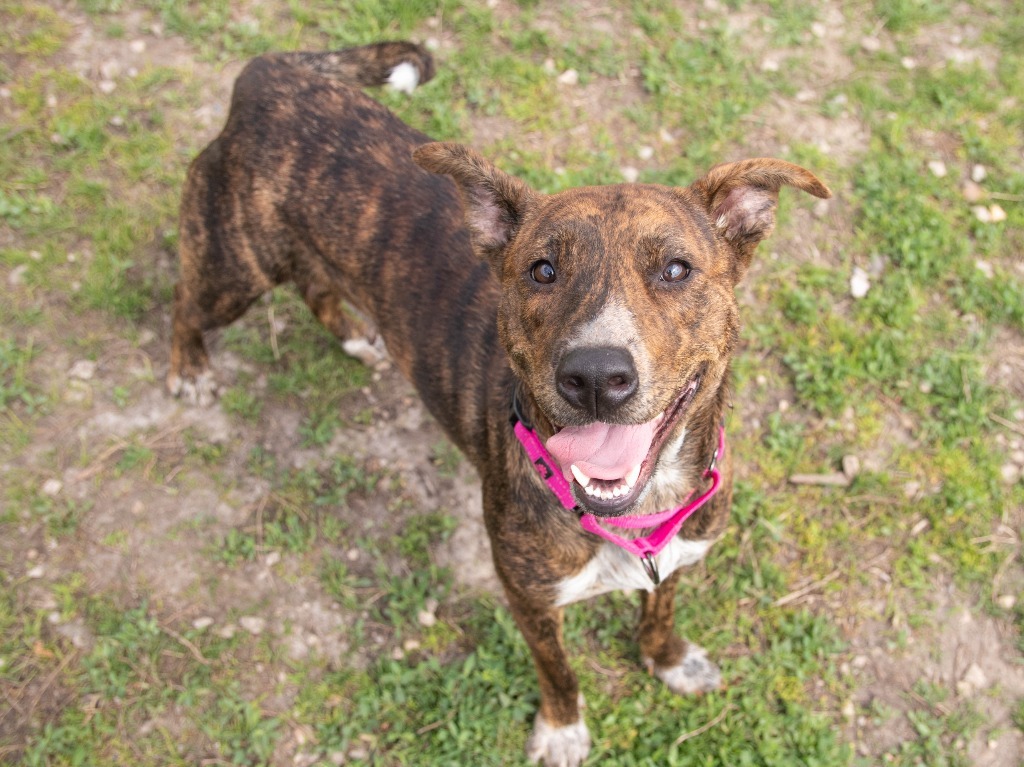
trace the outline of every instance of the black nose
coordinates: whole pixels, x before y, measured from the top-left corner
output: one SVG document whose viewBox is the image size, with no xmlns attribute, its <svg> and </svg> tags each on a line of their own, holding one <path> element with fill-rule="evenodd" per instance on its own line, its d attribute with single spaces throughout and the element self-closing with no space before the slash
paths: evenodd
<svg viewBox="0 0 1024 767">
<path fill-rule="evenodd" d="M 572 350 L 563 357 L 556 370 L 556 385 L 561 396 L 574 407 L 580 408 L 596 419 L 609 415 L 635 394 L 638 386 L 637 373 L 630 354 L 626 349 L 609 347 L 581 347 Z"/>
</svg>

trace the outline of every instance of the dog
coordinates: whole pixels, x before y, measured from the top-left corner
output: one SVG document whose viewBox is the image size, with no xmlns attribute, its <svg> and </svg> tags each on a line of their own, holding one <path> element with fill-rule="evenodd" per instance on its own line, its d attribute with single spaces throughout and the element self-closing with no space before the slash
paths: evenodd
<svg viewBox="0 0 1024 767">
<path fill-rule="evenodd" d="M 180 220 L 180 282 L 176 285 L 168 390 L 203 405 L 217 394 L 202 333 L 231 323 L 272 286 L 292 280 L 309 307 L 350 353 L 372 362 L 383 348 L 482 478 L 484 513 L 495 565 L 512 614 L 532 653 L 542 697 L 526 753 L 533 763 L 576 767 L 591 749 L 578 684 L 562 643 L 563 606 L 613 589 L 640 591 L 639 649 L 647 668 L 678 694 L 698 694 L 719 688 L 722 675 L 701 648 L 674 634 L 674 592 L 683 568 L 699 562 L 725 528 L 731 496 L 732 456 L 724 446 L 723 418 L 730 400 L 730 363 L 740 327 L 734 288 L 749 268 L 757 244 L 773 230 L 779 190 L 788 185 L 825 199 L 831 191 L 809 171 L 778 159 L 753 159 L 716 166 L 686 188 L 629 183 L 540 194 L 463 145 L 432 142 L 361 91 L 358 86 L 427 81 L 435 71 L 430 54 L 413 43 L 391 42 L 328 53 L 273 53 L 251 61 L 236 81 L 226 127 L 191 165 L 184 187 Z"/>
</svg>

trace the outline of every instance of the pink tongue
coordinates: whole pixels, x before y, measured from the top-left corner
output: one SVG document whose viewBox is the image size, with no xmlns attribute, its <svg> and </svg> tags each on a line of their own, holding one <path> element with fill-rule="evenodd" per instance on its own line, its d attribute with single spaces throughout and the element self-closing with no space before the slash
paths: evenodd
<svg viewBox="0 0 1024 767">
<path fill-rule="evenodd" d="M 572 481 L 570 466 L 574 463 L 583 473 L 592 478 L 614 480 L 622 479 L 635 466 L 643 461 L 648 454 L 657 424 L 658 418 L 639 425 L 614 425 L 597 422 L 581 427 L 565 427 L 546 441 L 546 448 L 559 463 L 566 479 Z"/>
</svg>

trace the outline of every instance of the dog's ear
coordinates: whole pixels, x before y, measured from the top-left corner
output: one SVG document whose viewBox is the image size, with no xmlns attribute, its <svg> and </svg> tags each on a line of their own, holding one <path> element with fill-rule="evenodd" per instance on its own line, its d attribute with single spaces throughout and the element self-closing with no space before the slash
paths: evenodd
<svg viewBox="0 0 1024 767">
<path fill-rule="evenodd" d="M 772 233 L 775 223 L 775 212 L 779 190 L 784 185 L 793 186 L 820 198 L 830 198 L 831 192 L 814 174 L 795 164 L 773 158 L 759 158 L 715 166 L 702 178 L 690 185 L 706 206 L 718 231 L 734 248 L 738 257 L 735 273 L 737 281 L 745 273 L 758 243 Z"/>
<path fill-rule="evenodd" d="M 515 236 L 526 210 L 536 195 L 525 183 L 501 171 L 472 149 L 456 143 L 437 142 L 423 145 L 414 150 L 413 160 L 426 171 L 452 176 L 460 192 L 475 246 L 500 272 L 500 255 Z"/>
</svg>

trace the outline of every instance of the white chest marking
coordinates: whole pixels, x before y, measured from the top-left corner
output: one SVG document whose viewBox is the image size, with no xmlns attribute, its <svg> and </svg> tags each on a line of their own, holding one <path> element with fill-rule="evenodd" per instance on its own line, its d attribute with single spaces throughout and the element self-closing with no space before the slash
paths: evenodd
<svg viewBox="0 0 1024 767">
<path fill-rule="evenodd" d="M 609 542 L 605 542 L 599 548 L 595 556 L 577 573 L 561 581 L 557 588 L 556 605 L 562 606 L 611 591 L 636 589 L 653 590 L 654 585 L 644 569 L 638 557 Z M 656 558 L 659 573 L 663 579 L 680 567 L 694 564 L 703 558 L 711 545 L 711 541 L 686 540 L 675 536 Z"/>
</svg>

